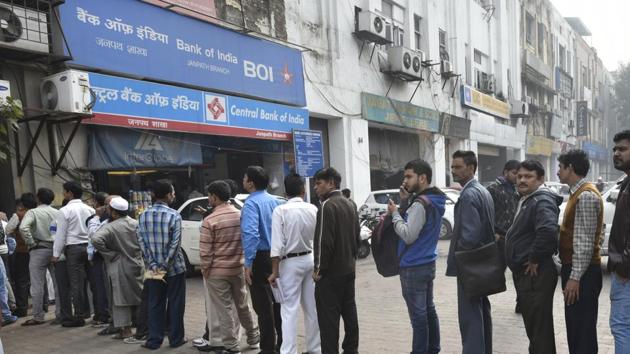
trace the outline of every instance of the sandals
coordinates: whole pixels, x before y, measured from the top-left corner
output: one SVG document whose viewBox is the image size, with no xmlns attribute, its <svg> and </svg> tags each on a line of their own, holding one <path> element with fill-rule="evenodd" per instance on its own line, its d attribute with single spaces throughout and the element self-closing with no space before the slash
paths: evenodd
<svg viewBox="0 0 630 354">
<path fill-rule="evenodd" d="M 23 323 L 22 322 L 22 326 L 29 326 L 40 325 L 45 323 L 45 321 L 43 321 L 32 319 L 30 319 Z"/>
<path fill-rule="evenodd" d="M 102 330 L 97 333 L 99 335 L 105 336 L 106 335 L 111 335 L 120 333 L 120 329 L 109 327 L 106 328 Z"/>
<path fill-rule="evenodd" d="M 130 334 L 129 336 L 123 336 L 122 332 L 119 332 L 119 333 L 112 335 L 111 338 L 117 340 L 126 340 L 126 339 L 131 337 L 134 335 Z"/>
</svg>

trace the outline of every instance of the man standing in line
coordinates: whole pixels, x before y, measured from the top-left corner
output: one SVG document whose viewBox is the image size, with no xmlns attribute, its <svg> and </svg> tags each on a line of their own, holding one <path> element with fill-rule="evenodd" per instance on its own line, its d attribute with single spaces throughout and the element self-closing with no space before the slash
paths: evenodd
<svg viewBox="0 0 630 354">
<path fill-rule="evenodd" d="M 113 338 L 120 339 L 132 337 L 132 314 L 136 307 L 140 304 L 143 285 L 144 267 L 141 251 L 137 236 L 138 222 L 128 216 L 129 203 L 121 197 L 113 197 L 109 202 L 109 209 L 110 221 L 96 232 L 92 238 L 92 244 L 104 260 L 111 286 L 109 296 L 111 300 L 111 307 L 114 327 L 122 330 Z"/>
<path fill-rule="evenodd" d="M 553 318 L 553 298 L 557 282 L 557 271 L 552 258 L 557 249 L 558 222 L 559 206 L 562 202 L 562 197 L 555 194 L 543 185 L 545 172 L 540 162 L 533 160 L 528 160 L 521 163 L 518 172 L 518 190 L 521 196 L 517 213 L 513 223 L 506 236 L 506 261 L 513 274 L 514 282 L 521 308 L 523 320 L 528 337 L 530 341 L 529 348 L 529 353 L 552 354 L 556 352 L 555 344 Z"/>
<path fill-rule="evenodd" d="M 240 219 L 241 213 L 233 205 L 229 204 L 230 188 L 225 181 L 214 181 L 207 187 L 209 204 L 213 209 L 212 213 L 203 220 L 200 230 L 200 255 L 202 272 L 209 292 L 210 302 L 207 306 L 208 310 L 214 306 L 212 314 L 208 313 L 208 324 L 215 322 L 211 317 L 217 315 L 219 324 L 223 354 L 240 353 L 239 340 L 238 336 L 240 324 L 246 329 L 248 344 L 253 345 L 258 344 L 260 337 L 258 326 L 254 322 L 248 303 L 247 290 L 243 272 L 243 251 L 241 241 Z M 236 309 L 237 319 L 235 322 L 234 307 Z"/>
<path fill-rule="evenodd" d="M 110 306 L 108 297 L 109 291 L 107 285 L 108 280 L 106 277 L 105 263 L 103 257 L 95 249 L 92 243 L 92 237 L 95 232 L 108 221 L 109 217 L 108 208 L 108 203 L 112 199 L 106 192 L 97 192 L 94 197 L 96 204 L 95 214 L 90 217 L 87 222 L 88 230 L 88 244 L 87 248 L 89 265 L 88 268 L 88 278 L 93 299 L 94 314 L 92 324 L 95 327 L 102 327 L 107 326 L 110 321 Z"/>
<path fill-rule="evenodd" d="M 453 179 L 463 187 L 455 207 L 453 237 L 450 244 L 447 265 L 446 275 L 459 277 L 455 259 L 455 252 L 476 249 L 495 240 L 494 229 L 494 209 L 491 194 L 476 180 L 477 159 L 474 151 L 464 151 L 458 150 L 453 154 L 451 169 Z M 487 296 L 477 297 L 470 297 L 464 291 L 462 284 L 458 279 L 458 290 L 457 288 L 459 326 L 461 335 L 463 354 L 492 354 L 492 330 L 491 307 Z"/>
<path fill-rule="evenodd" d="M 404 298 L 407 305 L 413 331 L 412 353 L 438 353 L 440 349 L 440 339 L 439 322 L 433 299 L 433 281 L 435 277 L 437 253 L 437 244 L 445 208 L 446 196 L 439 188 L 431 187 L 432 173 L 431 167 L 426 161 L 419 159 L 407 163 L 404 170 L 404 180 L 400 188 L 401 206 L 410 205 L 402 215 L 395 203 L 390 199 L 387 212 L 392 215 L 392 220 L 396 232 L 399 237 L 398 255 L 400 259 L 399 270 L 402 292 Z"/>
<path fill-rule="evenodd" d="M 304 319 L 306 352 L 314 354 L 321 354 L 320 338 L 315 301 L 315 284 L 312 277 L 314 265 L 313 254 L 313 240 L 316 224 L 317 207 L 304 201 L 305 189 L 304 181 L 298 174 L 291 174 L 286 177 L 284 181 L 286 195 L 289 200 L 284 204 L 277 207 L 273 213 L 271 255 L 273 272 L 268 279 L 272 286 L 280 289 L 284 296 L 281 309 L 282 320 L 283 341 L 280 354 L 297 354 L 297 329 L 298 311 L 301 303 Z"/>
<path fill-rule="evenodd" d="M 61 324 L 65 327 L 78 327 L 86 325 L 84 319 L 89 317 L 89 305 L 86 310 L 87 301 L 85 288 L 87 277 L 87 250 L 88 236 L 86 222 L 89 217 L 95 213 L 94 209 L 83 203 L 81 199 L 84 190 L 78 182 L 70 181 L 63 184 L 64 196 L 68 201 L 67 206 L 60 208 L 56 223 L 57 229 L 53 247 L 53 253 L 52 262 L 57 262 L 62 253 L 65 252 L 69 280 L 70 290 L 74 312 L 72 319 Z"/>
<path fill-rule="evenodd" d="M 171 183 L 165 179 L 154 182 L 152 191 L 154 204 L 140 215 L 138 222 L 138 240 L 141 247 L 146 268 L 151 271 L 152 277 L 145 280 L 144 286 L 148 288 L 148 317 L 149 331 L 148 340 L 141 346 L 153 350 L 160 348 L 164 338 L 165 313 L 168 309 L 169 327 L 168 338 L 170 347 L 174 348 L 179 347 L 187 342 L 184 336 L 184 320 L 186 285 L 185 273 L 186 269 L 184 258 L 181 249 L 181 217 L 179 213 L 168 206 L 175 200 L 175 191 Z"/>
<path fill-rule="evenodd" d="M 497 177 L 496 181 L 489 185 L 487 188 L 491 195 L 493 200 L 495 213 L 495 223 L 494 228 L 496 241 L 499 248 L 500 254 L 503 264 L 504 270 L 507 266 L 505 259 L 505 236 L 514 219 L 519 200 L 519 196 L 516 190 L 516 178 L 520 162 L 516 160 L 509 160 L 505 165 L 503 171 L 502 176 Z M 516 300 L 515 313 L 521 313 L 518 297 Z"/>
<path fill-rule="evenodd" d="M 630 130 L 625 130 L 614 135 L 613 161 L 615 169 L 627 174 L 620 187 L 611 231 L 610 230 L 608 269 L 612 273 L 610 297 L 611 301 L 610 322 L 611 331 L 615 340 L 615 353 L 630 353 L 630 288 L 629 284 L 630 276 L 630 238 Z"/>
<path fill-rule="evenodd" d="M 318 321 L 320 330 L 321 346 L 322 353 L 329 354 L 339 354 L 339 318 L 343 317 L 345 337 L 342 344 L 343 352 L 347 354 L 353 354 L 358 353 L 359 340 L 359 329 L 357 311 L 355 299 L 355 266 L 360 238 L 360 229 L 356 205 L 350 200 L 344 197 L 340 190 L 341 176 L 333 167 L 320 169 L 315 175 L 315 191 L 322 203 L 318 211 L 314 240 L 314 259 L 315 265 L 313 275 L 315 282 L 315 296 Z"/>
<path fill-rule="evenodd" d="M 260 331 L 260 348 L 262 354 L 271 354 L 277 352 L 282 342 L 282 332 L 277 328 L 281 325 L 280 306 L 273 301 L 270 286 L 267 280 L 272 272 L 270 255 L 272 218 L 273 211 L 281 202 L 266 191 L 269 183 L 268 173 L 261 166 L 248 166 L 243 179 L 243 187 L 250 195 L 246 200 L 241 213 L 241 226 L 242 242 L 245 258 L 244 264 L 245 268 L 245 279 L 250 288 L 252 303 L 258 318 L 258 323 Z"/>
<path fill-rule="evenodd" d="M 569 185 L 571 194 L 566 206 L 560 231 L 559 252 L 562 263 L 561 275 L 565 301 L 565 318 L 569 350 L 571 354 L 580 353 L 598 353 L 597 332 L 598 301 L 602 286 L 602 272 L 601 267 L 600 244 L 603 227 L 603 202 L 597 187 L 585 180 L 590 168 L 589 156 L 583 150 L 572 150 L 559 156 L 559 165 L 558 176 L 561 182 Z"/>
<path fill-rule="evenodd" d="M 30 210 L 26 213 L 20 225 L 20 231 L 29 250 L 30 258 L 29 262 L 30 284 L 31 284 L 30 291 L 32 299 L 33 314 L 33 318 L 23 323 L 22 326 L 38 325 L 44 323 L 44 301 L 45 287 L 47 287 L 46 272 L 49 269 L 56 289 L 57 287 L 54 275 L 54 267 L 51 262 L 51 258 L 53 254 L 53 248 L 54 238 L 50 231 L 50 225 L 55 221 L 59 214 L 58 210 L 50 206 L 54 199 L 54 192 L 47 188 L 40 188 L 37 192 L 38 207 Z M 56 317 L 60 319 L 60 306 L 56 306 Z"/>
</svg>

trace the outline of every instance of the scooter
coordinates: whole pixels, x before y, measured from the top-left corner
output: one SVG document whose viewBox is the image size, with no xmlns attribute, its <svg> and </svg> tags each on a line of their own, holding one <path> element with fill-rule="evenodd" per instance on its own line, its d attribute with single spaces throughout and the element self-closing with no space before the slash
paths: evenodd
<svg viewBox="0 0 630 354">
<path fill-rule="evenodd" d="M 374 228 L 377 226 L 380 220 L 380 217 L 371 215 L 365 215 L 361 218 L 360 225 L 360 237 L 361 241 L 358 250 L 358 258 L 361 259 L 365 258 L 370 255 L 371 249 L 371 239 Z"/>
</svg>

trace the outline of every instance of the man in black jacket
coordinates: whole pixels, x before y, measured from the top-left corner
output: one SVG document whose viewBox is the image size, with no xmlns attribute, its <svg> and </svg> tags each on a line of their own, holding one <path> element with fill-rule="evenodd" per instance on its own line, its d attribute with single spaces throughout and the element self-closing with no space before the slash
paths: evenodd
<svg viewBox="0 0 630 354">
<path fill-rule="evenodd" d="M 341 175 L 333 168 L 325 168 L 318 171 L 315 175 L 315 190 L 322 203 L 318 211 L 314 242 L 314 255 L 315 265 L 313 277 L 316 283 L 315 296 L 320 333 L 322 353 L 331 354 L 339 354 L 339 318 L 343 318 L 345 335 L 342 345 L 344 353 L 351 354 L 358 353 L 359 335 L 357 312 L 355 297 L 355 264 L 360 237 L 360 229 L 356 205 L 350 200 L 344 197 L 339 189 L 341 181 Z"/>
<path fill-rule="evenodd" d="M 614 167 L 627 175 L 621 185 L 616 203 L 616 207 L 609 239 L 609 253 L 608 268 L 612 275 L 610 296 L 611 300 L 610 323 L 611 331 L 615 340 L 615 349 L 617 353 L 627 353 L 630 349 L 630 287 L 627 283 L 630 279 L 630 242 L 630 130 L 625 130 L 615 135 L 614 140 L 615 145 L 613 149 L 614 153 L 613 159 Z"/>
<path fill-rule="evenodd" d="M 521 308 L 525 327 L 530 342 L 529 353 L 556 354 L 553 321 L 553 298 L 558 278 L 557 272 L 552 257 L 557 250 L 559 228 L 558 224 L 559 206 L 562 202 L 562 198 L 544 187 L 544 176 L 545 172 L 540 162 L 533 160 L 528 160 L 521 163 L 518 171 L 517 184 L 521 198 L 514 221 L 507 233 L 505 249 L 507 265 L 512 270 L 514 282 Z"/>
</svg>

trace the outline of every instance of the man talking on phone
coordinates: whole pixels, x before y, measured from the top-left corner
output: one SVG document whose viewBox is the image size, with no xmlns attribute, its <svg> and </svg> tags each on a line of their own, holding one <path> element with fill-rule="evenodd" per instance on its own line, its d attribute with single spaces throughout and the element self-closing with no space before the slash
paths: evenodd
<svg viewBox="0 0 630 354">
<path fill-rule="evenodd" d="M 431 167 L 425 160 L 418 159 L 408 162 L 405 167 L 403 183 L 400 189 L 401 209 L 390 199 L 388 205 L 388 214 L 392 214 L 392 220 L 396 233 L 400 238 L 398 247 L 399 267 L 399 272 L 403 297 L 407 305 L 411 323 L 413 330 L 412 353 L 438 353 L 440 349 L 439 321 L 433 300 L 433 281 L 435 277 L 437 252 L 437 248 L 442 218 L 444 214 L 446 197 L 442 191 L 435 187 L 431 187 L 432 171 Z"/>
</svg>

